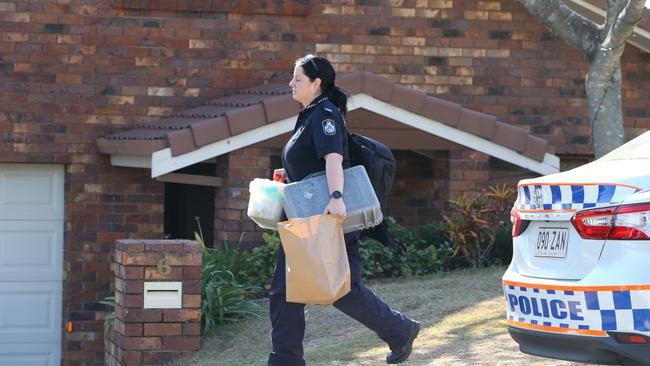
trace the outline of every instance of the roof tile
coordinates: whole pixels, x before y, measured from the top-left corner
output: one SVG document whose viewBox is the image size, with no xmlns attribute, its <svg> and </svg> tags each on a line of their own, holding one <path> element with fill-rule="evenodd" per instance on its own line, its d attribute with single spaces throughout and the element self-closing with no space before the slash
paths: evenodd
<svg viewBox="0 0 650 366">
<path fill-rule="evenodd" d="M 548 141 L 539 137 L 532 135 L 528 135 L 526 147 L 524 151 L 523 150 L 523 155 L 535 160 L 539 161 L 543 161 L 546 151 L 547 151 Z"/>
<path fill-rule="evenodd" d="M 450 126 L 455 127 L 457 126 L 460 118 L 461 106 L 458 104 L 434 97 L 429 97 L 425 100 L 422 114 L 423 116 L 443 123 Z"/>
<path fill-rule="evenodd" d="M 275 122 L 289 117 L 294 116 L 300 112 L 300 105 L 293 99 L 292 95 L 282 95 L 267 98 L 261 101 L 264 108 L 268 122 Z"/>
<path fill-rule="evenodd" d="M 156 151 L 167 148 L 167 144 L 166 139 L 155 139 L 139 140 L 136 142 L 127 139 L 117 140 L 109 138 L 99 138 L 97 141 L 97 148 L 100 153 L 107 154 L 136 155 L 149 155 Z"/>
<path fill-rule="evenodd" d="M 251 105 L 260 103 L 264 99 L 264 95 L 254 94 L 234 94 L 229 96 L 208 101 L 206 104 L 209 105 L 219 106 L 240 107 L 250 106 Z"/>
<path fill-rule="evenodd" d="M 363 91 L 363 81 L 362 74 L 358 73 L 346 73 L 337 78 L 336 83 L 339 86 L 343 88 L 348 92 L 353 94 L 362 93 Z"/>
<path fill-rule="evenodd" d="M 204 120 L 196 122 L 190 126 L 193 134 L 194 142 L 198 147 L 204 146 L 210 143 L 222 140 L 231 136 L 228 121 L 225 117 L 219 117 L 219 118 Z"/>
<path fill-rule="evenodd" d="M 194 122 L 198 119 L 187 117 L 170 117 L 148 123 L 138 123 L 136 126 L 143 129 L 160 129 L 165 130 L 169 129 L 174 130 L 187 128 Z"/>
<path fill-rule="evenodd" d="M 185 130 L 172 131 L 167 134 L 167 140 L 172 152 L 172 156 L 176 156 L 190 152 L 196 149 L 191 129 L 183 129 Z"/>
<path fill-rule="evenodd" d="M 425 93 L 403 86 L 399 85 L 395 85 L 392 92 L 391 100 L 390 103 L 398 107 L 402 108 L 414 113 L 420 114 L 423 110 L 425 101 L 427 97 Z"/>
<path fill-rule="evenodd" d="M 165 139 L 167 134 L 168 130 L 160 129 L 154 129 L 137 128 L 128 130 L 107 136 L 104 138 L 111 140 L 142 140 Z"/>
<path fill-rule="evenodd" d="M 203 118 L 214 118 L 219 117 L 223 115 L 228 111 L 239 107 L 215 106 L 205 105 L 207 106 L 203 106 L 179 112 L 174 115 L 180 117 Z"/>
<path fill-rule="evenodd" d="M 274 95 L 291 94 L 291 89 L 287 83 L 282 83 L 278 82 L 276 83 L 272 83 L 264 84 L 246 89 L 241 92 L 243 94 Z"/>
<path fill-rule="evenodd" d="M 234 109 L 225 113 L 233 136 L 264 125 L 267 121 L 264 108 L 260 103 L 249 107 Z"/>
<path fill-rule="evenodd" d="M 364 72 L 362 77 L 363 81 L 363 91 L 367 94 L 377 98 L 386 102 L 390 101 L 394 84 L 393 82 L 386 78 L 378 76 L 368 72 Z"/>
<path fill-rule="evenodd" d="M 486 139 L 491 140 L 494 134 L 496 121 L 496 117 L 490 115 L 464 108 L 462 108 L 458 128 Z"/>
<path fill-rule="evenodd" d="M 498 144 L 509 148 L 521 153 L 524 151 L 527 141 L 528 133 L 525 129 L 515 126 L 499 121 L 496 122 L 496 123 L 493 141 Z"/>
</svg>

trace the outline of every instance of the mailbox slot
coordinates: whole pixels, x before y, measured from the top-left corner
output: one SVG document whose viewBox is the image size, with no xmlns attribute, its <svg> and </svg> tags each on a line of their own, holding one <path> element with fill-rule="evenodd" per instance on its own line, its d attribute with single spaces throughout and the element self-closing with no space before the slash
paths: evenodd
<svg viewBox="0 0 650 366">
<path fill-rule="evenodd" d="M 182 282 L 144 282 L 144 309 L 161 309 L 165 308 L 170 309 L 182 308 Z"/>
</svg>

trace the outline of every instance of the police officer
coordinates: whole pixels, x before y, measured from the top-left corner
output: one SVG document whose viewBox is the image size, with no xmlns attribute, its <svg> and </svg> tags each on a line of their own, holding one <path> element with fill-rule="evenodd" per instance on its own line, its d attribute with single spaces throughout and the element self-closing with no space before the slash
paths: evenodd
<svg viewBox="0 0 650 366">
<path fill-rule="evenodd" d="M 325 213 L 346 216 L 343 169 L 349 167 L 346 126 L 344 120 L 347 109 L 347 95 L 335 85 L 335 70 L 326 58 L 308 55 L 296 61 L 292 80 L 290 84 L 294 99 L 304 107 L 299 114 L 292 136 L 283 149 L 281 156 L 285 177 L 290 181 L 299 181 L 313 173 L 325 170 L 330 197 Z M 390 364 L 403 362 L 410 356 L 413 342 L 420 329 L 419 323 L 408 318 L 391 308 L 361 283 L 362 265 L 358 249 L 359 231 L 345 234 L 346 247 L 351 271 L 351 291 L 333 304 L 338 309 L 372 330 L 389 345 L 391 351 L 385 359 Z M 285 255 L 280 246 L 269 295 L 273 350 L 268 359 L 268 365 L 288 366 L 305 365 L 302 345 L 305 327 L 304 304 L 286 302 Z"/>
</svg>

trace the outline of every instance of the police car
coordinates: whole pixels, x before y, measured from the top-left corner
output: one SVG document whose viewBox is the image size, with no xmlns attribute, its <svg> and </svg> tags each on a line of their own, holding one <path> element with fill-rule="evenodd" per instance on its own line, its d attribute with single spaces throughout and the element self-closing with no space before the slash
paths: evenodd
<svg viewBox="0 0 650 366">
<path fill-rule="evenodd" d="M 511 214 L 513 225 L 513 259 L 502 280 L 507 310 L 508 331 L 523 352 L 540 356 L 575 361 L 607 364 L 650 365 L 650 132 L 646 132 L 598 160 L 569 171 L 521 181 L 518 185 L 518 196 Z"/>
</svg>

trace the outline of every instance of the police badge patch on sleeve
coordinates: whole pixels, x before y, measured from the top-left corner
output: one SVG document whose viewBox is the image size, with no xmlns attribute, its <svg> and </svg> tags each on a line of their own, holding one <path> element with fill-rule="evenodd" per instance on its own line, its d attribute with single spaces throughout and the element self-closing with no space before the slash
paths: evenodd
<svg viewBox="0 0 650 366">
<path fill-rule="evenodd" d="M 334 120 L 330 119 L 327 119 L 322 121 L 323 131 L 325 135 L 329 135 L 329 136 L 337 134 L 336 133 L 336 129 Z"/>
</svg>

